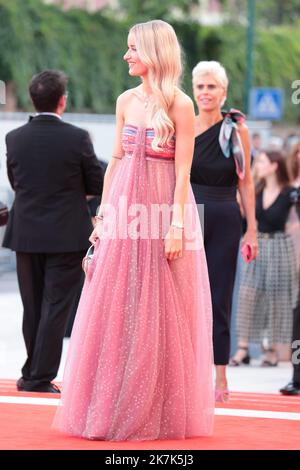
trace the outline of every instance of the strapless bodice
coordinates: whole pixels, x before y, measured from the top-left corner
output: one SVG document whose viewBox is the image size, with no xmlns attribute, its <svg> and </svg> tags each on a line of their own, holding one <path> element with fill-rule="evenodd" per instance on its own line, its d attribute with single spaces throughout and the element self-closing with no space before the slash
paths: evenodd
<svg viewBox="0 0 300 470">
<path fill-rule="evenodd" d="M 162 160 L 174 160 L 175 156 L 175 137 L 173 137 L 168 145 L 163 146 L 159 152 L 154 151 L 151 145 L 154 138 L 154 128 L 148 128 L 140 127 L 133 125 L 129 124 L 125 124 L 123 128 L 122 135 L 122 146 L 124 151 L 126 155 L 130 155 L 135 154 L 136 150 L 140 149 L 142 154 L 147 158 Z"/>
</svg>

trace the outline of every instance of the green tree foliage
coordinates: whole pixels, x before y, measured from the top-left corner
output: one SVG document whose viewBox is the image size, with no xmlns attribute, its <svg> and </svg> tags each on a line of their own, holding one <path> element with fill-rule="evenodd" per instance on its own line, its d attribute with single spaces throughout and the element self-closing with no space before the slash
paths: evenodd
<svg viewBox="0 0 300 470">
<path fill-rule="evenodd" d="M 189 15 L 193 6 L 199 4 L 199 0 L 146 0 L 148 1 L 140 0 L 120 0 L 120 8 L 124 16 L 130 21 L 135 22 L 145 20 L 146 22 L 149 18 L 156 19 L 160 19 L 164 18 L 166 20 L 171 19 L 172 15 L 172 11 L 177 10 L 178 13 L 184 15 Z"/>
<path fill-rule="evenodd" d="M 33 74 L 46 68 L 56 68 L 64 70 L 70 77 L 70 110 L 80 112 L 85 111 L 103 113 L 113 113 L 117 96 L 125 89 L 136 85 L 139 81 L 129 76 L 127 66 L 123 60 L 129 26 L 134 23 L 135 5 L 141 2 L 132 1 L 132 10 L 118 17 L 107 11 L 90 14 L 85 11 L 73 9 L 66 12 L 52 5 L 47 5 L 38 0 L 0 0 L 0 79 L 15 84 L 19 109 L 31 109 L 27 88 L 28 82 Z M 229 23 L 216 27 L 205 27 L 187 18 L 171 21 L 183 46 L 185 65 L 185 74 L 183 78 L 183 89 L 191 95 L 191 70 L 199 60 L 219 60 L 226 67 L 230 81 L 227 105 L 242 109 L 245 76 L 246 32 L 245 25 Z M 293 81 L 300 78 L 300 22 L 293 25 L 266 27 L 258 26 L 256 30 L 253 81 L 254 86 L 274 86 L 284 88 L 286 100 L 285 118 L 295 121 L 300 121 L 300 106 L 291 103 L 292 90 L 291 85 Z M 146 5 L 143 11 L 144 19 L 152 19 L 154 15 L 146 12 Z M 169 8 L 171 2 L 167 1 L 161 3 Z M 189 1 L 181 2 L 188 7 Z"/>
<path fill-rule="evenodd" d="M 67 13 L 52 5 L 46 5 L 39 0 L 0 0 L 0 50 L 1 80 L 15 82 L 19 108 L 27 108 L 29 104 L 27 89 L 28 82 L 33 74 L 45 68 L 57 68 L 66 71 L 70 77 L 70 102 L 73 110 L 83 110 L 88 109 L 92 111 L 110 112 L 116 95 L 121 92 L 128 83 L 127 69 L 121 58 L 125 50 L 124 38 L 128 32 L 126 26 L 99 13 L 90 16 L 86 11 L 72 9 Z"/>
<path fill-rule="evenodd" d="M 266 26 L 289 24 L 297 22 L 300 16 L 300 0 L 255 0 L 256 19 L 259 25 Z M 253 0 L 222 0 L 221 2 L 225 12 L 226 12 L 229 19 L 234 22 L 239 21 L 246 18 L 247 14 L 247 7 L 248 1 L 255 1 Z"/>
<path fill-rule="evenodd" d="M 300 0 L 266 0 L 262 1 L 256 1 L 257 15 L 259 19 L 260 23 L 272 25 L 290 24 L 298 21 L 300 17 Z"/>
</svg>

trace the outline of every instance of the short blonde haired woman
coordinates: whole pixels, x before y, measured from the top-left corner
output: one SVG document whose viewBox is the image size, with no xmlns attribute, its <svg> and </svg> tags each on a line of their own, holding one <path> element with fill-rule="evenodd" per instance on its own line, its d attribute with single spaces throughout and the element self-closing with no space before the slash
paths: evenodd
<svg viewBox="0 0 300 470">
<path fill-rule="evenodd" d="M 257 252 L 254 187 L 250 170 L 250 146 L 249 135 L 244 116 L 237 109 L 223 114 L 221 109 L 225 102 L 227 94 L 228 80 L 224 67 L 217 61 L 201 61 L 193 68 L 193 90 L 199 113 L 196 117 L 196 128 L 195 147 L 191 175 L 191 180 L 196 202 L 204 205 L 204 242 L 208 266 L 213 308 L 213 340 L 216 375 L 215 395 L 216 401 L 228 401 L 229 397 L 226 373 L 226 367 L 229 361 L 230 345 L 230 320 L 232 297 L 238 250 L 241 234 L 241 216 L 236 196 L 238 189 L 247 219 L 247 231 L 242 241 L 243 249 L 248 251 L 249 261 L 255 259 Z"/>
<path fill-rule="evenodd" d="M 116 120 L 116 136 L 113 155 L 105 175 L 103 198 L 96 228 L 90 237 L 96 248 L 91 273 L 85 284 L 74 327 L 64 379 L 62 402 L 56 420 L 56 426 L 67 433 L 91 439 L 124 440 L 181 439 L 212 434 L 214 401 L 212 382 L 212 352 L 211 335 L 212 319 L 209 282 L 198 214 L 189 181 L 194 141 L 194 114 L 192 102 L 178 87 L 181 70 L 180 49 L 173 27 L 162 21 L 156 20 L 134 26 L 128 34 L 128 49 L 124 57 L 128 64 L 130 76 L 141 76 L 142 84 L 125 92 L 117 99 Z M 113 214 L 117 214 L 118 231 L 115 238 L 104 236 L 105 228 Z M 163 212 L 167 208 L 168 222 L 165 226 L 160 217 L 153 223 L 150 213 L 157 207 Z M 187 237 L 190 224 L 196 236 L 192 247 Z M 128 214 L 121 210 L 120 200 L 128 205 Z M 140 215 L 132 220 L 136 206 Z"/>
</svg>

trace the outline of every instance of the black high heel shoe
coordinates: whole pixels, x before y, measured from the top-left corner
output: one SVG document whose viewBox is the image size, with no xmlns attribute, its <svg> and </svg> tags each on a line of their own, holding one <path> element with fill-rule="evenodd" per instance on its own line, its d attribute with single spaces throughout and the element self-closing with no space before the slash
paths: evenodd
<svg viewBox="0 0 300 470">
<path fill-rule="evenodd" d="M 274 367 L 278 366 L 279 360 L 278 356 L 278 352 L 273 348 L 268 348 L 270 349 L 263 349 L 264 353 L 275 353 L 276 358 L 275 361 L 271 361 L 268 359 L 267 358 L 263 359 L 263 360 L 260 365 L 262 367 Z"/>
<path fill-rule="evenodd" d="M 231 358 L 229 364 L 229 366 L 234 367 L 240 366 L 242 364 L 249 365 L 251 360 L 251 356 L 250 358 L 248 347 L 243 346 L 239 346 L 238 349 L 238 350 L 242 350 L 246 351 L 246 354 L 242 359 L 238 360 L 234 359 L 236 358 Z"/>
</svg>

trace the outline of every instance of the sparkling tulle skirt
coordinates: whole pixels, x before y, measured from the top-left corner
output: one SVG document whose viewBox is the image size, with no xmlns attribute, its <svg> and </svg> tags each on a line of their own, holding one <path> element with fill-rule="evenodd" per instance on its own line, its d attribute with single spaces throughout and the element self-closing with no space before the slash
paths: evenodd
<svg viewBox="0 0 300 470">
<path fill-rule="evenodd" d="M 151 237 L 127 237 L 105 238 L 98 243 L 92 263 L 92 275 L 86 279 L 73 328 L 64 375 L 61 400 L 54 422 L 54 427 L 69 434 L 86 438 L 117 441 L 129 440 L 182 439 L 189 437 L 211 435 L 213 426 L 214 399 L 212 381 L 212 320 L 210 292 L 205 255 L 202 244 L 199 220 L 193 194 L 190 188 L 189 199 L 194 211 L 194 224 L 199 243 L 198 249 L 190 249 L 185 241 L 183 257 L 169 262 L 164 255 L 163 228 L 159 226 L 160 236 L 155 239 Z M 175 174 L 174 161 L 165 161 L 147 157 L 140 149 L 131 155 L 126 155 L 120 162 L 111 187 L 108 201 L 115 209 L 115 214 L 120 214 L 120 199 L 125 196 L 129 203 L 141 203 L 149 209 L 152 203 L 172 205 L 175 185 Z"/>
</svg>

